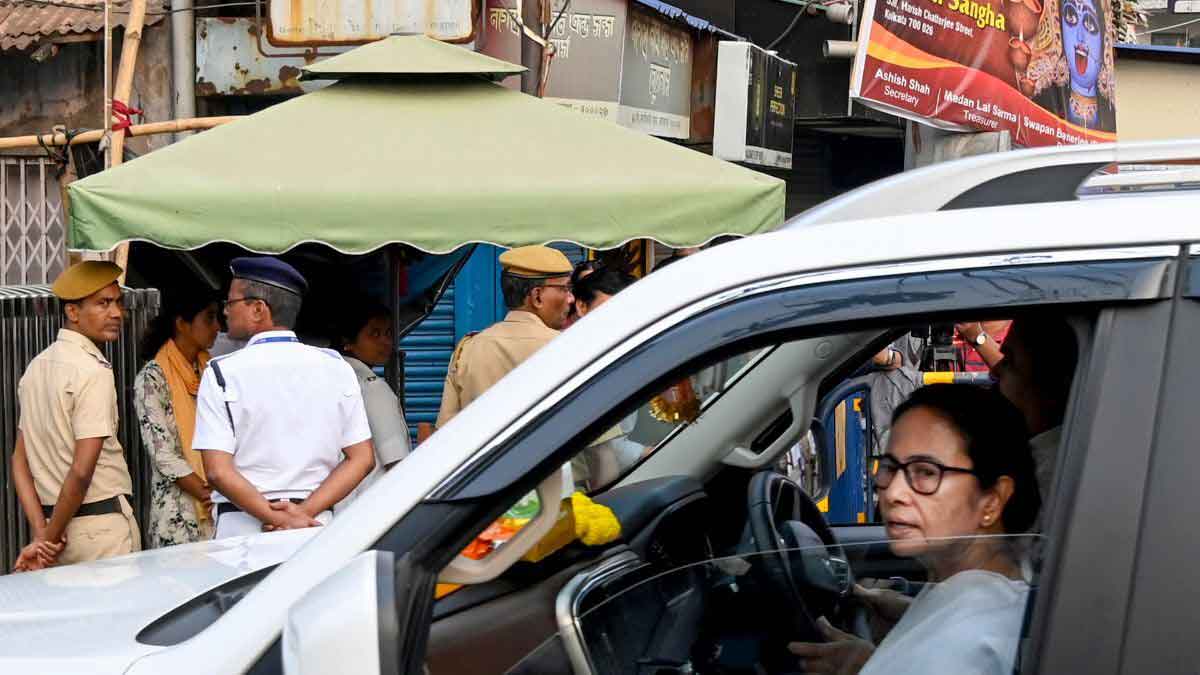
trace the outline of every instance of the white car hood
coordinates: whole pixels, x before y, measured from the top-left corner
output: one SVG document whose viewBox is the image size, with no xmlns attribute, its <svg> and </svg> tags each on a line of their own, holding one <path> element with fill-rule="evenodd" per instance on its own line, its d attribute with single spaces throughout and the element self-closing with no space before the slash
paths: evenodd
<svg viewBox="0 0 1200 675">
<path fill-rule="evenodd" d="M 53 673 L 62 672 L 123 673 L 138 657 L 163 648 L 136 642 L 136 636 L 149 623 L 196 596 L 227 581 L 284 561 L 318 532 L 319 528 L 247 536 L 146 551 L 116 558 L 0 577 L 0 673 Z"/>
</svg>

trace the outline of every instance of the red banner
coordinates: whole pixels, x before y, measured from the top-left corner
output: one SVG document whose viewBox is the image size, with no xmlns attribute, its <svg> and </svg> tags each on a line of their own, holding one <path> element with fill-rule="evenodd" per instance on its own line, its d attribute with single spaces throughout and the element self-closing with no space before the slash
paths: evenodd
<svg viewBox="0 0 1200 675">
<path fill-rule="evenodd" d="M 1114 28 L 1110 0 L 993 0 L 994 5 L 985 0 L 867 0 L 851 89 L 854 99 L 874 108 L 945 129 L 968 131 L 1010 131 L 1015 145 L 1034 146 L 1110 142 L 1116 141 L 1115 78 L 1113 63 Z"/>
</svg>

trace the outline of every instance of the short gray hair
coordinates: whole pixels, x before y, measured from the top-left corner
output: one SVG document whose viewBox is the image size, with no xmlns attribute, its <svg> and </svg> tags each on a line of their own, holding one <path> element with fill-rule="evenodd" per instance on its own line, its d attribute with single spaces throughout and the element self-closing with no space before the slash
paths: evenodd
<svg viewBox="0 0 1200 675">
<path fill-rule="evenodd" d="M 501 274 L 501 283 L 502 296 L 508 309 L 520 309 L 525 303 L 526 299 L 532 292 L 536 288 L 543 286 L 545 280 L 523 278 L 508 274 Z"/>
<path fill-rule="evenodd" d="M 302 297 L 296 294 L 275 286 L 252 280 L 243 278 L 244 290 L 244 296 L 259 298 L 267 304 L 274 324 L 290 329 L 294 328 L 302 305 Z"/>
</svg>

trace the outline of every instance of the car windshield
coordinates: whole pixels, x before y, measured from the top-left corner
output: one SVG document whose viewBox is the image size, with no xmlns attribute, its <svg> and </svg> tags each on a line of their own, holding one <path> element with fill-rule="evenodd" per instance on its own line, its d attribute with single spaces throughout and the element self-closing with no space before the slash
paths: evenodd
<svg viewBox="0 0 1200 675">
<path fill-rule="evenodd" d="M 897 556 L 886 539 L 846 545 L 811 545 L 752 552 L 679 564 L 668 569 L 633 555 L 616 557 L 581 574 L 558 595 L 558 624 L 568 627 L 537 642 L 527 655 L 505 672 L 515 675 L 549 672 L 638 673 L 757 673 L 844 672 L 856 658 L 863 672 L 976 672 L 1009 675 L 1017 662 L 1023 626 L 1033 581 L 1030 562 L 1042 545 L 1037 535 L 1000 535 L 926 540 L 942 556 L 960 556 L 963 562 L 940 577 L 918 559 Z M 795 521 L 788 536 L 820 540 L 814 531 Z"/>
<path fill-rule="evenodd" d="M 678 432 L 701 419 L 717 400 L 745 377 L 772 349 L 765 348 L 743 352 L 696 371 L 646 398 L 616 424 L 594 439 L 572 461 L 572 472 L 576 487 L 586 492 L 598 492 L 614 484 L 642 459 L 653 454 L 671 442 Z"/>
</svg>

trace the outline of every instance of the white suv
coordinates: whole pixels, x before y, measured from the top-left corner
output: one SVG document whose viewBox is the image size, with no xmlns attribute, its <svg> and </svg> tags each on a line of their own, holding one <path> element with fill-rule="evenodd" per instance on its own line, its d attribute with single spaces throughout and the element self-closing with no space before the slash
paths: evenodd
<svg viewBox="0 0 1200 675">
<path fill-rule="evenodd" d="M 811 506 L 845 463 L 844 450 L 819 441 L 817 457 L 806 457 L 805 489 L 774 467 L 809 431 L 818 403 L 890 341 L 919 324 L 985 317 L 1017 317 L 1030 310 L 1051 308 L 1074 326 L 1079 356 L 1054 473 L 1055 499 L 1044 506 L 1029 600 L 1010 662 L 1021 672 L 1192 673 L 1200 659 L 1193 609 L 1200 605 L 1200 537 L 1189 535 L 1200 471 L 1193 383 L 1200 380 L 1199 194 L 1144 180 L 1131 192 L 1110 176 L 1079 190 L 1089 177 L 1115 165 L 1200 158 L 1200 142 L 1042 150 L 986 156 L 903 174 L 828 202 L 772 233 L 717 246 L 648 276 L 575 325 L 462 412 L 326 527 L 183 546 L 0 579 L 0 669 L 4 672 L 218 673 L 789 672 L 787 642 L 805 637 L 818 611 L 869 638 L 848 589 L 856 575 L 924 582 L 919 564 L 889 554 L 882 525 L 827 523 Z M 559 517 L 562 473 L 615 428 L 639 450 L 618 475 L 583 486 L 622 522 L 622 538 L 604 546 L 569 545 L 535 563 L 520 560 Z M 458 555 L 486 527 L 535 488 L 541 511 L 510 540 L 479 561 Z M 672 419 L 653 404 L 658 393 L 686 379 L 701 405 Z M 785 534 L 818 533 L 820 542 Z"/>
</svg>

